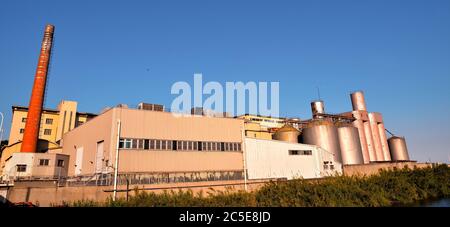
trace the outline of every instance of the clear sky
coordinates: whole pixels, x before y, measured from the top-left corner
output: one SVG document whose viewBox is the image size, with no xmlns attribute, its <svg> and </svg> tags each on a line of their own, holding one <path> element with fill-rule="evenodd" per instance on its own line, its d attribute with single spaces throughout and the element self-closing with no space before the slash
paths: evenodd
<svg viewBox="0 0 450 227">
<path fill-rule="evenodd" d="M 325 102 L 327 112 L 337 113 L 351 110 L 349 92 L 364 89 L 369 111 L 382 112 L 386 126 L 390 131 L 406 137 L 412 160 L 450 162 L 450 0 L 431 0 L 313 1 L 232 1 L 190 0 L 170 1 L 65 1 L 3 0 L 0 9 L 0 111 L 5 114 L 6 138 L 9 133 L 11 117 L 11 105 L 28 105 L 44 27 L 48 22 L 55 25 L 55 41 L 45 107 L 55 108 L 61 99 L 79 101 L 79 111 L 98 113 L 105 107 L 123 103 L 134 106 L 141 102 L 160 103 L 169 106 L 175 96 L 170 94 L 171 84 L 181 80 L 192 82 L 194 73 L 202 73 L 204 81 L 280 81 L 280 112 L 282 116 L 310 118 L 309 102 L 317 97 L 316 87 L 320 87 L 321 95 Z"/>
</svg>

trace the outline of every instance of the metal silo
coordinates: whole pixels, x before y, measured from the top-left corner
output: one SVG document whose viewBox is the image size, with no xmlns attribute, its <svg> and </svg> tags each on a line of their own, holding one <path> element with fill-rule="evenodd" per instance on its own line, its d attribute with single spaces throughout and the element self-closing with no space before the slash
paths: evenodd
<svg viewBox="0 0 450 227">
<path fill-rule="evenodd" d="M 380 139 L 382 144 L 382 148 L 385 162 L 386 161 L 391 161 L 391 157 L 389 149 L 389 144 L 388 146 L 387 140 L 386 131 L 383 123 L 379 123 L 378 126 L 380 135 Z"/>
<path fill-rule="evenodd" d="M 298 137 L 300 134 L 299 130 L 288 124 L 285 124 L 285 125 L 274 133 L 273 138 L 273 139 L 287 142 L 294 143 L 298 143 Z"/>
<path fill-rule="evenodd" d="M 365 133 L 364 129 L 364 125 L 362 120 L 358 119 L 352 123 L 354 127 L 356 127 L 358 131 L 360 143 L 361 143 L 361 147 L 362 155 L 364 163 L 370 163 L 370 159 L 368 147 Z"/>
<path fill-rule="evenodd" d="M 324 114 L 325 112 L 324 102 L 322 100 L 318 100 L 316 101 L 312 101 L 311 103 L 311 107 L 313 118 L 324 118 L 321 116 L 317 116 L 317 114 Z"/>
<path fill-rule="evenodd" d="M 307 127 L 303 129 L 302 134 L 303 142 L 307 144 L 316 145 L 321 147 L 334 155 L 334 161 L 338 163 L 342 163 L 341 153 L 340 149 L 338 133 L 336 126 L 331 122 L 324 120 L 319 120 L 321 121 L 316 120 L 309 123 Z"/>
<path fill-rule="evenodd" d="M 364 124 L 363 125 L 366 139 L 369 155 L 370 162 L 371 161 L 377 161 L 375 147 L 374 149 L 374 144 L 373 140 L 372 133 L 370 125 L 370 122 L 366 121 L 362 123 Z"/>
<path fill-rule="evenodd" d="M 384 161 L 384 157 L 383 153 L 381 140 L 380 138 L 380 134 L 378 126 L 378 122 L 376 118 L 376 113 L 368 113 L 369 120 L 372 134 L 373 141 L 376 157 L 376 161 Z"/>
<path fill-rule="evenodd" d="M 351 93 L 351 100 L 353 108 L 353 110 L 358 111 L 366 111 L 366 105 L 364 97 L 364 93 L 361 91 L 357 91 L 353 93 Z"/>
<path fill-rule="evenodd" d="M 342 164 L 346 165 L 357 164 L 363 164 L 364 162 L 359 135 L 358 129 L 352 126 L 337 127 L 340 147 L 341 152 Z"/>
<path fill-rule="evenodd" d="M 392 162 L 393 161 L 405 161 L 409 160 L 409 156 L 407 148 L 405 139 L 404 137 L 392 136 L 392 137 L 388 139 L 388 143 L 391 155 Z"/>
</svg>

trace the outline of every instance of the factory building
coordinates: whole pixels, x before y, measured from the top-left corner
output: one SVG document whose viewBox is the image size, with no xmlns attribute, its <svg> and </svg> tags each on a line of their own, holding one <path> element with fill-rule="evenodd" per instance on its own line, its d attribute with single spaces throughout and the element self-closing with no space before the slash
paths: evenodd
<svg viewBox="0 0 450 227">
<path fill-rule="evenodd" d="M 46 108 L 42 110 L 39 131 L 39 135 L 37 145 L 36 152 L 39 153 L 60 149 L 59 143 L 63 134 L 85 123 L 97 115 L 91 113 L 77 112 L 77 102 L 64 100 L 60 102 L 56 109 L 50 109 Z M 10 133 L 8 145 L 3 148 L 0 160 L 0 174 L 4 168 L 5 170 L 7 160 L 9 161 L 14 153 L 20 152 L 29 108 L 21 106 L 12 106 L 12 117 Z"/>
<path fill-rule="evenodd" d="M 134 109 L 115 107 L 98 116 L 87 123 L 63 135 L 63 145 L 62 154 L 70 156 L 68 167 L 68 176 L 79 176 L 105 173 L 112 173 L 117 165 L 119 174 L 141 174 L 159 173 L 176 174 L 184 176 L 205 176 L 211 173 L 221 175 L 231 175 L 242 178 L 243 172 L 243 161 L 242 150 L 244 123 L 242 119 L 211 117 L 192 115 L 179 115 L 169 112 Z"/>
<path fill-rule="evenodd" d="M 367 111 L 363 93 L 360 91 L 350 94 L 353 110 L 349 112 L 338 114 L 326 113 L 324 103 L 321 99 L 311 102 L 312 119 L 302 120 L 295 118 L 278 118 L 247 114 L 231 118 L 228 113 L 216 113 L 196 107 L 191 110 L 191 114 L 183 114 L 173 113 L 165 109 L 163 105 L 140 103 L 136 109 L 129 108 L 123 104 L 103 110 L 99 115 L 77 112 L 77 102 L 62 101 L 55 110 L 43 109 L 43 104 L 54 29 L 53 25 L 48 25 L 45 30 L 29 107 L 13 106 L 13 116 L 9 144 L 3 149 L 0 161 L 0 166 L 3 170 L 1 177 L 6 180 L 22 178 L 33 180 L 40 179 L 58 179 L 57 188 L 62 178 L 67 185 L 98 186 L 113 186 L 112 179 L 116 179 L 119 185 L 129 184 L 140 185 L 181 183 L 176 187 L 185 187 L 185 182 L 207 182 L 231 180 L 244 181 L 249 180 L 272 179 L 319 178 L 335 174 L 342 174 L 344 168 L 381 162 L 398 162 L 409 161 L 405 138 L 393 135 L 388 140 L 382 114 Z"/>
<path fill-rule="evenodd" d="M 284 125 L 286 119 L 282 118 L 275 118 L 268 116 L 253 115 L 249 114 L 238 116 L 235 118 L 244 119 L 245 123 L 245 136 L 247 137 L 263 139 L 272 139 L 273 135 L 276 130 Z"/>
<path fill-rule="evenodd" d="M 272 178 L 279 179 L 281 178 L 289 180 L 297 178 L 309 179 L 314 178 L 319 178 L 335 174 L 342 173 L 341 165 L 334 162 L 333 154 L 317 146 L 274 140 L 268 140 L 252 138 L 245 138 L 245 145 L 246 149 L 245 154 L 248 178 L 251 180 L 256 179 L 268 179 Z"/>
</svg>

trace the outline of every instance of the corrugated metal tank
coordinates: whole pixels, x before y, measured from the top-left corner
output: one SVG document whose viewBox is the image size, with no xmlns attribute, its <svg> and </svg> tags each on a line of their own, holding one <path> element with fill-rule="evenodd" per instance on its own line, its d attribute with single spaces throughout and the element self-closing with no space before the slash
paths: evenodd
<svg viewBox="0 0 450 227">
<path fill-rule="evenodd" d="M 303 129 L 302 134 L 303 143 L 307 144 L 316 145 L 321 147 L 334 155 L 334 161 L 338 163 L 342 163 L 340 146 L 339 141 L 338 132 L 336 127 L 333 123 L 326 121 L 312 121 L 307 127 Z"/>
<path fill-rule="evenodd" d="M 340 148 L 341 152 L 342 164 L 346 165 L 357 164 L 364 164 L 364 162 L 359 135 L 358 129 L 354 127 L 350 126 L 343 126 L 337 128 L 339 140 Z"/>
<path fill-rule="evenodd" d="M 273 138 L 273 139 L 277 140 L 282 141 L 293 143 L 298 143 L 298 137 L 300 134 L 299 130 L 288 124 L 285 124 L 285 125 L 274 133 Z"/>
<path fill-rule="evenodd" d="M 394 136 L 388 139 L 388 143 L 391 155 L 391 157 L 392 161 L 405 161 L 409 160 L 409 156 L 406 144 L 405 138 L 403 137 Z"/>
</svg>

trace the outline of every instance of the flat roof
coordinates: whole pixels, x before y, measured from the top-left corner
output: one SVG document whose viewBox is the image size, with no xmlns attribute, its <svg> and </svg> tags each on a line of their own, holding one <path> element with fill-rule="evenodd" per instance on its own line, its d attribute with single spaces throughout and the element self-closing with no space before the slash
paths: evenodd
<svg viewBox="0 0 450 227">
<path fill-rule="evenodd" d="M 15 105 L 12 106 L 12 111 L 19 110 L 27 111 L 29 108 L 25 106 Z M 56 109 L 47 108 L 43 108 L 43 112 L 54 113 L 56 114 L 60 112 Z M 78 112 L 76 113 L 80 115 L 97 116 L 97 114 L 85 112 Z"/>
</svg>

